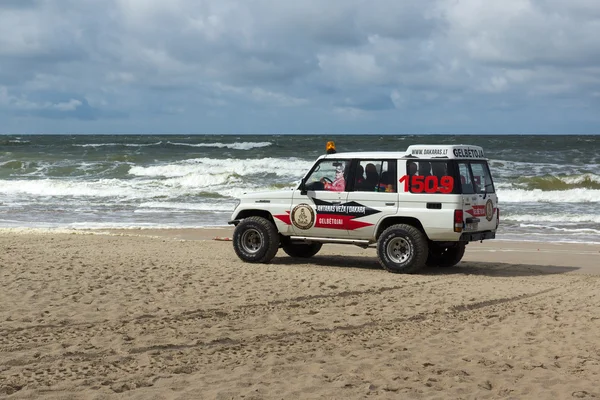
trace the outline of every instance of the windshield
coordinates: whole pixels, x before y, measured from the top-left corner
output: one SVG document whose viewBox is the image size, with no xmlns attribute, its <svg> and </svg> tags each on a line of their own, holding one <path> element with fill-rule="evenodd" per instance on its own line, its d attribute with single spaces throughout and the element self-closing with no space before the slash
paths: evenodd
<svg viewBox="0 0 600 400">
<path fill-rule="evenodd" d="M 326 159 L 321 161 L 305 179 L 305 188 L 308 190 L 321 190 L 336 191 L 340 192 L 345 190 L 347 174 L 349 169 L 350 161 L 337 159 L 334 160 Z"/>
</svg>

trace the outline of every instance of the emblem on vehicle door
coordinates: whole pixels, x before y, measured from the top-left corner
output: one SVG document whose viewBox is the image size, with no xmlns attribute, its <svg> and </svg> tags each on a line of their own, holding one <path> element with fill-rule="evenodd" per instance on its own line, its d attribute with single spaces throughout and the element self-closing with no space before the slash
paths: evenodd
<svg viewBox="0 0 600 400">
<path fill-rule="evenodd" d="M 302 203 L 294 207 L 291 213 L 291 221 L 297 228 L 305 230 L 310 229 L 314 225 L 315 219 L 315 215 L 314 211 L 310 205 Z"/>
<path fill-rule="evenodd" d="M 487 199 L 489 200 L 486 202 L 485 210 L 486 218 L 488 221 L 491 221 L 493 217 L 494 210 L 493 203 L 491 199 Z"/>
</svg>

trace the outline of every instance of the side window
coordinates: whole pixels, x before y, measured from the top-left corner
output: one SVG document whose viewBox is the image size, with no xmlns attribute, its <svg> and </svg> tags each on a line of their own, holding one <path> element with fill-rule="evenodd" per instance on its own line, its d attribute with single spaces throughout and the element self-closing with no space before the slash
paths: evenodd
<svg viewBox="0 0 600 400">
<path fill-rule="evenodd" d="M 383 192 L 397 192 L 397 175 L 396 160 L 360 160 L 355 174 L 354 191 Z"/>
<path fill-rule="evenodd" d="M 477 193 L 494 193 L 494 187 L 488 167 L 486 163 L 476 162 L 472 162 L 471 165 L 472 175 L 473 173 L 474 191 Z"/>
<path fill-rule="evenodd" d="M 346 180 L 348 173 L 349 160 L 339 160 L 325 159 L 320 162 L 306 179 L 305 187 L 308 190 L 322 191 L 323 190 L 340 192 L 345 190 L 346 186 Z"/>
<path fill-rule="evenodd" d="M 405 190 L 414 193 L 441 193 L 443 194 L 456 193 L 454 173 L 451 171 L 455 170 L 450 166 L 448 161 L 439 160 L 422 160 L 418 161 L 414 160 L 408 160 L 406 166 L 407 176 L 401 177 L 400 182 L 404 184 Z"/>
<path fill-rule="evenodd" d="M 381 166 L 381 174 L 379 186 L 378 185 L 379 192 L 383 192 L 396 193 L 398 180 L 397 175 L 397 160 L 383 160 Z"/>
<path fill-rule="evenodd" d="M 471 176 L 470 169 L 467 163 L 463 162 L 458 163 L 459 168 L 461 188 L 461 192 L 464 194 L 474 194 L 475 190 Z"/>
</svg>

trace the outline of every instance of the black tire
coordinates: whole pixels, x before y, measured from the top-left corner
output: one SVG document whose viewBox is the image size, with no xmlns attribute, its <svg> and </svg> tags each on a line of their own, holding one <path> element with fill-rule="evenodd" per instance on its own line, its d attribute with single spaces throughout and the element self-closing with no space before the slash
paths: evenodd
<svg viewBox="0 0 600 400">
<path fill-rule="evenodd" d="M 417 228 L 411 225 L 403 224 L 397 224 L 389 227 L 378 237 L 377 252 L 379 261 L 383 268 L 388 271 L 394 273 L 413 273 L 424 267 L 428 254 L 428 244 L 426 236 Z"/>
<path fill-rule="evenodd" d="M 429 255 L 426 264 L 429 266 L 445 267 L 445 268 L 454 266 L 459 263 L 464 255 L 466 248 L 466 243 L 459 242 L 454 245 L 445 247 L 437 245 L 435 243 L 429 246 Z"/>
<path fill-rule="evenodd" d="M 322 243 L 316 242 L 312 242 L 310 243 L 291 243 L 283 244 L 282 249 L 287 254 L 291 257 L 298 258 L 309 258 L 313 256 L 319 252 L 322 246 Z"/>
<path fill-rule="evenodd" d="M 267 263 L 271 261 L 278 251 L 279 247 L 279 237 L 278 232 L 274 224 L 263 217 L 254 216 L 243 219 L 236 227 L 233 234 L 233 246 L 236 253 L 241 260 L 251 263 Z"/>
</svg>

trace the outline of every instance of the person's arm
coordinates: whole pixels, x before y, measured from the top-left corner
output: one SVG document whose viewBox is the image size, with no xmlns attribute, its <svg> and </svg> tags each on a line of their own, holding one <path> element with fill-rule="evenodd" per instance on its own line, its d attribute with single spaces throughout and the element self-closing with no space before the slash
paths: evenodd
<svg viewBox="0 0 600 400">
<path fill-rule="evenodd" d="M 330 190 L 339 192 L 344 191 L 345 187 L 345 179 L 338 179 L 340 180 L 335 180 L 332 184 L 328 184 L 330 188 L 327 190 Z"/>
</svg>

